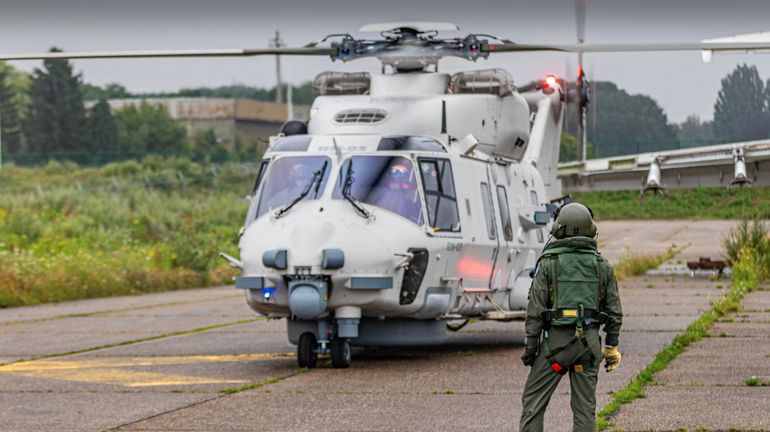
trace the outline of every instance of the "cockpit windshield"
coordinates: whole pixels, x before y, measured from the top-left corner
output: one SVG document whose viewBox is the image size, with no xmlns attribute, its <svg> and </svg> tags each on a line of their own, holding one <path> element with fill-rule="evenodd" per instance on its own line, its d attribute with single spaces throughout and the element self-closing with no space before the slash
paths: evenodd
<svg viewBox="0 0 770 432">
<path fill-rule="evenodd" d="M 328 157 L 322 156 L 298 156 L 281 158 L 272 162 L 263 182 L 256 219 L 268 212 L 286 207 L 299 200 L 306 199 L 316 199 L 323 193 L 330 170 L 330 162 Z M 302 197 L 306 190 L 306 195 Z"/>
<path fill-rule="evenodd" d="M 344 191 L 346 179 L 350 177 L 349 194 L 356 201 L 376 206 L 400 215 L 419 225 L 423 225 L 424 221 L 418 187 L 412 162 L 408 159 L 401 157 L 375 156 L 355 156 L 346 160 L 343 165 L 333 193 L 333 199 L 344 199 Z M 348 177 L 348 170 L 352 169 L 352 173 Z"/>
</svg>

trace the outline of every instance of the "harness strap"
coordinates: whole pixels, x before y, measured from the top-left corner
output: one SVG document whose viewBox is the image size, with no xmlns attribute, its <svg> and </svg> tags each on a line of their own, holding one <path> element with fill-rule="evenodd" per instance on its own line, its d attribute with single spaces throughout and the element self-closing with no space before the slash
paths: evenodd
<svg viewBox="0 0 770 432">
<path fill-rule="evenodd" d="M 577 336 L 564 346 L 552 351 L 548 342 L 548 335 L 546 332 L 543 339 L 543 351 L 545 356 L 553 371 L 562 375 L 567 373 L 570 369 L 575 368 L 575 372 L 582 372 L 583 366 L 586 364 L 574 363 L 567 365 L 560 364 L 556 359 L 556 355 L 572 346 L 579 341 L 583 346 L 583 351 L 576 357 L 576 361 L 581 358 L 587 353 L 590 353 L 590 360 L 588 364 L 593 363 L 595 357 L 584 335 L 578 338 Z M 580 366 L 580 370 L 576 370 L 578 365 Z"/>
<path fill-rule="evenodd" d="M 550 324 L 552 321 L 563 318 L 578 318 L 579 309 L 547 309 L 541 315 L 543 320 L 546 324 Z M 590 326 L 594 324 L 602 324 L 606 323 L 609 317 L 606 313 L 596 311 L 592 309 L 585 309 L 583 312 L 584 319 L 583 319 L 585 326 Z"/>
</svg>

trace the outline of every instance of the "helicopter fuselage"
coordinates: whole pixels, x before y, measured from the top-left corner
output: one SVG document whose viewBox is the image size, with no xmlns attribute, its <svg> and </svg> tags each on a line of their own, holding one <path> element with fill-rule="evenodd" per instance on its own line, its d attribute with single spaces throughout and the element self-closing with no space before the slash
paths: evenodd
<svg viewBox="0 0 770 432">
<path fill-rule="evenodd" d="M 320 96 L 312 106 L 308 134 L 273 138 L 264 158 L 239 246 L 243 272 L 235 284 L 245 290 L 250 308 L 271 318 L 287 318 L 290 342 L 304 344 L 302 335 L 312 335 L 324 352 L 327 343 L 339 340 L 364 346 L 436 344 L 444 340 L 445 320 L 472 317 L 507 319 L 522 317 L 530 281 L 529 273 L 546 241 L 550 221 L 548 188 L 537 165 L 543 160 L 527 153 L 531 133 L 540 140 L 553 135 L 536 131 L 537 119 L 530 123 L 530 102 L 514 91 L 504 94 L 451 94 L 450 76 L 442 74 L 373 76 L 369 95 Z M 540 128 L 561 128 L 561 113 L 537 105 L 549 122 Z M 540 99 L 560 106 L 559 97 L 542 94 Z M 531 148 L 542 151 L 543 142 Z"/>
</svg>

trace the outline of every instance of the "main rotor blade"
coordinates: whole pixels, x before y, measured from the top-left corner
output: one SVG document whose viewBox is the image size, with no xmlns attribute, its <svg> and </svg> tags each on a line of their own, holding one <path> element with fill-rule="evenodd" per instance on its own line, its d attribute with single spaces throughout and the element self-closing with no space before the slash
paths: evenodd
<svg viewBox="0 0 770 432">
<path fill-rule="evenodd" d="M 576 0 L 575 5 L 576 31 L 576 41 L 578 45 L 584 44 L 585 40 L 586 9 L 586 4 L 585 0 Z M 583 51 L 578 51 L 578 73 L 583 75 Z"/>
<path fill-rule="evenodd" d="M 770 50 L 770 41 L 754 41 L 750 42 L 712 42 L 668 43 L 652 43 L 590 44 L 568 45 L 553 45 L 552 48 L 563 51 L 591 53 L 636 52 L 694 51 L 703 50 L 719 52 L 741 52 L 755 50 Z"/>
<path fill-rule="evenodd" d="M 176 58 L 209 57 L 240 57 L 266 55 L 272 55 L 329 56 L 337 54 L 338 50 L 334 48 L 316 48 L 276 48 L 254 49 L 221 49 L 199 50 L 168 50 L 146 51 L 102 52 L 57 52 L 14 54 L 0 54 L 0 60 L 35 60 L 58 59 L 98 59 L 121 58 Z"/>
<path fill-rule="evenodd" d="M 770 41 L 758 41 L 756 42 L 701 42 L 679 43 L 629 43 L 615 44 L 611 43 L 605 44 L 570 44 L 548 45 L 512 44 L 503 43 L 499 44 L 490 44 L 487 49 L 490 52 L 520 52 L 549 51 L 582 53 L 602 53 L 643 52 L 690 51 L 738 52 L 753 51 L 770 51 Z"/>
<path fill-rule="evenodd" d="M 576 0 L 576 12 L 575 10 L 576 18 L 576 29 L 577 43 L 580 44 L 584 43 L 585 37 L 586 11 L 586 0 Z"/>
</svg>

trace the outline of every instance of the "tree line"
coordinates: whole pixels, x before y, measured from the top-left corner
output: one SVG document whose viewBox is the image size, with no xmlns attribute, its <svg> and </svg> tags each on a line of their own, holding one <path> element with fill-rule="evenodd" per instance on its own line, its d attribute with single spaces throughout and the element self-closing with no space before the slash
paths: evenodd
<svg viewBox="0 0 770 432">
<path fill-rule="evenodd" d="M 770 137 L 770 79 L 766 82 L 762 80 L 756 67 L 742 64 L 721 80 L 721 86 L 715 103 L 713 121 L 703 121 L 696 115 L 690 116 L 680 124 L 669 122 L 667 116 L 655 99 L 645 95 L 632 95 L 611 82 L 601 81 L 593 83 L 594 106 L 589 107 L 587 126 L 589 156 L 601 157 L 684 148 L 715 144 L 763 139 Z M 565 120 L 566 137 L 562 143 L 561 161 L 575 160 L 577 146 L 574 137 L 578 132 L 576 110 L 571 106 Z"/>
<path fill-rule="evenodd" d="M 83 82 L 82 75 L 75 72 L 70 61 L 60 59 L 44 60 L 43 65 L 28 75 L 0 61 L 0 124 L 3 160 L 25 165 L 40 164 L 52 159 L 68 160 L 88 164 L 97 164 L 115 160 L 138 158 L 149 154 L 185 156 L 198 160 L 209 160 L 218 162 L 256 157 L 256 145 L 249 145 L 236 141 L 234 150 L 228 150 L 212 130 L 200 132 L 190 139 L 184 126 L 176 122 L 162 106 L 143 103 L 127 106 L 115 112 L 111 110 L 107 99 L 137 97 L 118 84 L 111 84 L 101 87 Z"/>
</svg>

